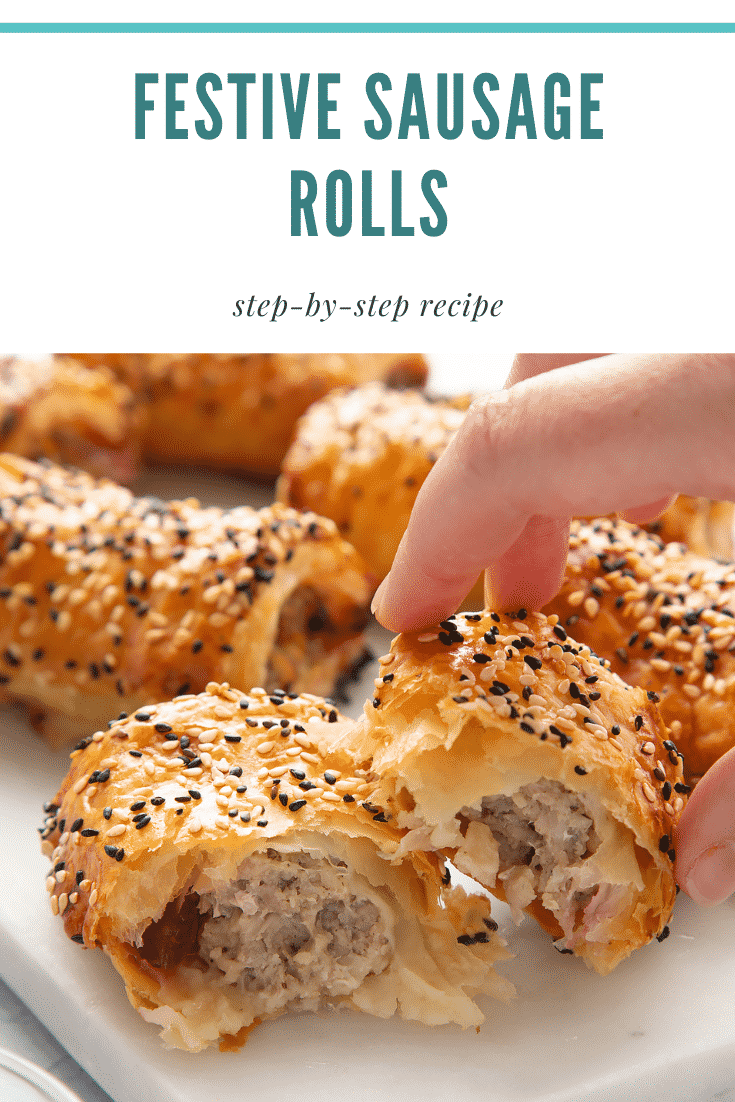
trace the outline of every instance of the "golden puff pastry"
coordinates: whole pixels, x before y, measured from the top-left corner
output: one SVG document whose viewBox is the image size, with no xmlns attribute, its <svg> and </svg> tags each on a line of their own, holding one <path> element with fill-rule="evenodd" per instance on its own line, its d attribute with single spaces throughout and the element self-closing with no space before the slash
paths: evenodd
<svg viewBox="0 0 735 1102">
<path fill-rule="evenodd" d="M 374 799 L 375 782 L 346 752 L 331 748 L 337 733 L 353 725 L 319 697 L 234 691 L 226 684 L 210 683 L 204 693 L 145 708 L 84 740 L 72 755 L 72 766 L 56 798 L 48 806 L 41 844 L 53 864 L 47 883 L 52 911 L 62 917 L 67 935 L 82 945 L 103 947 L 124 979 L 128 997 L 144 1019 L 158 1026 L 167 1044 L 194 1052 L 216 1041 L 223 1048 L 240 1047 L 255 1024 L 288 1011 L 348 1005 L 385 1018 L 394 1015 L 431 1024 L 478 1025 L 484 1017 L 472 999 L 480 990 L 507 998 L 512 986 L 493 971 L 493 962 L 506 956 L 486 900 L 451 890 L 442 907 L 442 864 L 433 854 L 411 853 L 395 859 L 400 833 Z"/>
<path fill-rule="evenodd" d="M 673 837 L 686 794 L 680 759 L 655 706 L 655 695 L 627 685 L 551 618 L 521 610 L 513 616 L 492 612 L 459 614 L 426 631 L 399 635 L 383 659 L 374 697 L 348 740 L 358 760 L 382 777 L 376 800 L 408 831 L 396 853 L 437 850 L 509 904 L 517 921 L 526 910 L 556 939 L 557 948 L 577 954 L 599 973 L 607 973 L 639 946 L 665 936 L 675 897 Z"/>
<path fill-rule="evenodd" d="M 711 500 L 706 498 L 696 498 L 680 495 L 658 519 L 644 526 L 651 533 L 658 536 L 665 542 L 680 542 L 685 544 L 689 550 L 701 555 L 727 559 L 731 559 L 735 552 L 733 546 L 733 532 L 735 521 L 735 506 L 732 502 Z"/>
<path fill-rule="evenodd" d="M 735 742 L 735 566 L 687 552 L 677 543 L 668 544 L 621 520 L 603 519 L 573 524 L 565 579 L 560 593 L 546 608 L 557 615 L 575 636 L 609 660 L 614 670 L 627 681 L 661 695 L 661 712 L 683 754 L 688 779 L 697 778 Z"/>
<path fill-rule="evenodd" d="M 464 420 L 471 398 L 432 399 L 417 391 L 394 391 L 379 383 L 370 383 L 357 389 L 338 389 L 316 404 L 300 419 L 293 444 L 286 455 L 277 489 L 278 499 L 300 508 L 319 509 L 320 513 L 334 520 L 342 534 L 361 552 L 378 583 L 389 571 L 419 490 L 432 468 Z M 474 597 L 482 603 L 482 589 Z"/>
<path fill-rule="evenodd" d="M 107 364 L 132 388 L 145 406 L 147 421 L 142 445 L 147 458 L 174 463 L 193 463 L 220 469 L 243 470 L 262 477 L 275 477 L 289 445 L 296 421 L 312 403 L 335 387 L 382 378 L 397 386 L 423 385 L 427 374 L 426 362 L 417 354 L 74 354 L 89 365 Z"/>
<path fill-rule="evenodd" d="M 9 356 L 0 359 L 0 449 L 34 459 L 44 456 L 59 462 L 80 466 L 96 475 L 104 475 L 128 482 L 135 474 L 139 450 L 138 440 L 140 421 L 132 392 L 106 368 L 89 369 L 67 357 L 53 357 L 49 355 L 32 358 Z"/>
<path fill-rule="evenodd" d="M 362 631 L 368 616 L 369 588 L 360 556 L 339 536 L 332 522 L 277 505 L 259 510 L 203 508 L 193 499 L 167 503 L 151 497 L 137 499 L 116 484 L 6 455 L 0 457 L 0 698 L 27 704 L 35 723 L 53 744 L 75 738 L 124 709 L 129 712 L 145 702 L 201 690 L 212 677 L 294 691 L 329 692 L 365 659 Z"/>
</svg>

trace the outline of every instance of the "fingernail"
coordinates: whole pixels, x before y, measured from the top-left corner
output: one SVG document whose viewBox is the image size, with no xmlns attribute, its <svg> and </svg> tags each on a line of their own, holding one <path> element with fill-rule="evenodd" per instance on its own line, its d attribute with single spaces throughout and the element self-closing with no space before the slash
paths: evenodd
<svg viewBox="0 0 735 1102">
<path fill-rule="evenodd" d="M 695 902 L 705 905 L 719 904 L 735 891 L 735 845 L 728 841 L 706 851 L 695 863 L 682 885 L 685 891 Z"/>
<path fill-rule="evenodd" d="M 374 595 L 371 605 L 371 611 L 376 618 L 380 619 L 380 614 L 387 589 L 387 586 L 390 575 L 387 575 L 380 584 Z"/>
</svg>

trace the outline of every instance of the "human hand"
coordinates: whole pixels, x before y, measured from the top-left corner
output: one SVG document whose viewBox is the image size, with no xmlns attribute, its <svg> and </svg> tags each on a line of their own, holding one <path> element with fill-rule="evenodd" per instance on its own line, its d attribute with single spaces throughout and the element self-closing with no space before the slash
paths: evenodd
<svg viewBox="0 0 735 1102">
<path fill-rule="evenodd" d="M 619 511 L 635 522 L 654 518 L 677 492 L 726 499 L 735 495 L 735 355 L 664 354 L 612 355 L 577 362 L 579 354 L 517 357 L 506 389 L 475 401 L 463 425 L 423 485 L 391 571 L 376 593 L 373 608 L 379 621 L 395 632 L 422 627 L 453 613 L 482 570 L 486 570 L 486 597 L 495 608 L 540 607 L 558 591 L 566 557 L 570 517 Z"/>
</svg>

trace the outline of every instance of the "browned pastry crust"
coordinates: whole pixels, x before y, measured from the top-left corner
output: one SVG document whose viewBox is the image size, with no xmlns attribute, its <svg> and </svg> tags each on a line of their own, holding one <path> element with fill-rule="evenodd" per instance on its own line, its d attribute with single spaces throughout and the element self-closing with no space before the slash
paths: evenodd
<svg viewBox="0 0 735 1102">
<path fill-rule="evenodd" d="M 336 387 L 382 378 L 397 386 L 424 384 L 428 367 L 419 354 L 79 354 L 73 354 L 88 365 L 107 364 L 140 396 L 146 407 L 147 422 L 142 444 L 146 457 L 173 463 L 194 463 L 219 469 L 242 470 L 264 477 L 275 477 L 288 447 L 297 420 L 312 403 Z"/>
<path fill-rule="evenodd" d="M 735 742 L 735 564 L 717 562 L 684 550 L 678 543 L 668 544 L 621 520 L 600 519 L 590 523 L 574 522 L 565 579 L 559 595 L 547 606 L 581 640 L 610 661 L 613 669 L 629 682 L 660 694 L 662 714 L 683 754 L 688 779 L 699 776 Z"/>
<path fill-rule="evenodd" d="M 651 533 L 658 536 L 665 542 L 684 542 L 689 550 L 698 554 L 731 560 L 735 552 L 733 545 L 733 532 L 735 521 L 735 506 L 732 502 L 711 500 L 706 498 L 696 498 L 680 495 L 666 511 L 656 520 L 644 526 Z"/>
<path fill-rule="evenodd" d="M 140 417 L 135 409 L 132 392 L 105 367 L 90 370 L 67 357 L 40 356 L 32 359 L 14 356 L 0 357 L 0 449 L 34 459 L 45 456 L 56 461 L 80 466 L 99 476 L 103 475 L 127 481 L 134 477 L 139 451 L 138 438 Z"/>
<path fill-rule="evenodd" d="M 299 508 L 315 509 L 334 520 L 342 534 L 360 551 L 378 582 L 389 572 L 417 495 L 431 469 L 464 420 L 470 398 L 432 399 L 417 391 L 394 391 L 379 383 L 370 383 L 359 388 L 336 390 L 314 406 L 300 419 L 294 441 L 286 456 L 277 488 L 278 499 Z"/>
<path fill-rule="evenodd" d="M 205 693 L 146 708 L 85 739 L 72 754 L 72 765 L 58 795 L 47 806 L 41 845 L 53 864 L 47 883 L 52 910 L 63 918 L 66 934 L 81 945 L 104 948 L 124 979 L 130 1001 L 145 1019 L 158 1025 L 167 1043 L 194 1051 L 219 1040 L 221 1047 L 239 1047 L 257 1022 L 289 1010 L 348 1004 L 385 1018 L 395 1014 L 429 1023 L 477 1024 L 484 1019 L 471 997 L 481 989 L 506 998 L 513 989 L 493 971 L 492 962 L 506 956 L 485 901 L 451 892 L 441 907 L 442 865 L 434 855 L 418 853 L 391 864 L 402 835 L 373 801 L 375 782 L 345 751 L 332 749 L 335 734 L 353 725 L 318 697 L 234 691 L 226 684 L 209 684 Z"/>
<path fill-rule="evenodd" d="M 214 677 L 271 688 L 326 692 L 361 659 L 369 590 L 361 558 L 339 536 L 332 522 L 277 505 L 260 510 L 203 508 L 194 500 L 167 503 L 151 498 L 138 498 L 115 484 L 7 455 L 0 457 L 0 599 L 4 610 L 0 627 L 0 697 L 28 704 L 33 719 L 52 743 L 75 738 L 124 709 L 129 712 L 143 703 L 201 689 Z"/>
<path fill-rule="evenodd" d="M 608 972 L 635 948 L 665 935 L 675 896 L 672 838 L 686 795 L 680 759 L 655 706 L 655 695 L 627 685 L 551 618 L 536 613 L 504 615 L 488 612 L 459 614 L 426 631 L 397 636 L 382 663 L 374 697 L 349 739 L 357 758 L 375 770 L 382 780 L 378 798 L 409 831 L 398 852 L 435 849 L 449 855 L 457 866 L 509 902 L 516 916 L 527 909 L 551 934 L 599 972 Z"/>
</svg>

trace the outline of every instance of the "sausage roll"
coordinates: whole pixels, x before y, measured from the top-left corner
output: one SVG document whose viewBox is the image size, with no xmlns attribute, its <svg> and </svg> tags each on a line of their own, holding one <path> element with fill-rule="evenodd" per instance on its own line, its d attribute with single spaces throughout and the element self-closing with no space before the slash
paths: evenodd
<svg viewBox="0 0 735 1102">
<path fill-rule="evenodd" d="M 731 559 L 735 553 L 733 546 L 733 530 L 735 522 L 735 505 L 730 502 L 690 497 L 681 494 L 658 519 L 644 526 L 648 531 L 658 536 L 665 542 L 680 542 L 685 544 L 689 550 L 701 555 L 727 559 Z"/>
<path fill-rule="evenodd" d="M 362 631 L 368 616 L 369 588 L 360 556 L 340 538 L 332 522 L 277 505 L 262 510 L 201 508 L 194 499 L 168 503 L 152 498 L 138 498 L 115 484 L 7 455 L 0 457 L 0 637 L 0 698 L 27 703 L 34 721 L 53 744 L 77 736 L 123 709 L 129 712 L 148 701 L 201 690 L 213 678 L 296 691 L 328 692 L 365 658 Z"/>
<path fill-rule="evenodd" d="M 0 359 L 0 450 L 12 452 L 33 459 L 45 456 L 56 461 L 81 466 L 96 475 L 103 475 L 127 481 L 133 478 L 137 467 L 139 420 L 131 391 L 104 367 L 90 370 L 68 358 L 45 356 L 30 358 L 9 356 Z"/>
<path fill-rule="evenodd" d="M 322 699 L 254 689 L 248 694 L 211 682 L 205 692 L 143 709 L 84 740 L 73 752 L 71 769 L 47 812 L 41 842 L 53 865 L 47 883 L 52 911 L 62 917 L 67 935 L 83 946 L 104 948 L 125 981 L 128 997 L 144 1019 L 158 1026 L 167 1044 L 194 1052 L 218 1040 L 222 1048 L 240 1047 L 256 1023 L 287 1011 L 349 1005 L 387 1019 L 393 1014 L 431 1024 L 478 1025 L 484 1018 L 471 997 L 480 990 L 506 997 L 513 989 L 493 971 L 493 962 L 506 956 L 486 900 L 464 896 L 458 888 L 442 901 L 442 864 L 431 854 L 415 853 L 392 862 L 401 835 L 372 797 L 376 782 L 345 752 L 331 749 L 335 733 L 352 725 Z"/>
<path fill-rule="evenodd" d="M 334 387 L 382 378 L 398 386 L 423 385 L 427 372 L 425 360 L 417 354 L 74 354 L 89 365 L 108 364 L 140 396 L 148 416 L 142 445 L 147 458 L 174 463 L 194 463 L 219 469 L 242 470 L 264 477 L 275 477 L 289 444 L 297 420 L 306 409 Z"/>
<path fill-rule="evenodd" d="M 382 663 L 374 697 L 349 739 L 357 759 L 383 778 L 376 798 L 408 832 L 397 852 L 437 850 L 509 904 L 517 921 L 526 910 L 553 936 L 559 949 L 577 954 L 599 973 L 607 973 L 639 946 L 665 935 L 675 897 L 673 836 L 686 793 L 680 759 L 657 710 L 655 694 L 628 686 L 586 647 L 570 638 L 556 618 L 523 611 L 506 616 L 493 612 L 459 614 L 426 631 L 397 636 Z"/>
<path fill-rule="evenodd" d="M 418 493 L 435 462 L 444 451 L 464 419 L 471 398 L 432 399 L 417 391 L 392 391 L 379 382 L 358 388 L 337 390 L 312 407 L 299 422 L 295 439 L 285 458 L 277 490 L 278 499 L 299 508 L 315 509 L 334 520 L 340 531 L 361 552 L 378 583 L 388 573 Z M 475 604 L 484 600 L 481 587 L 474 596 Z"/>
<path fill-rule="evenodd" d="M 668 544 L 621 520 L 601 519 L 590 523 L 574 522 L 565 579 L 559 595 L 547 606 L 575 636 L 609 660 L 613 669 L 628 682 L 659 694 L 662 714 L 684 756 L 688 779 L 697 777 L 735 743 L 735 563 L 720 563 L 684 550 L 680 544 Z"/>
</svg>

